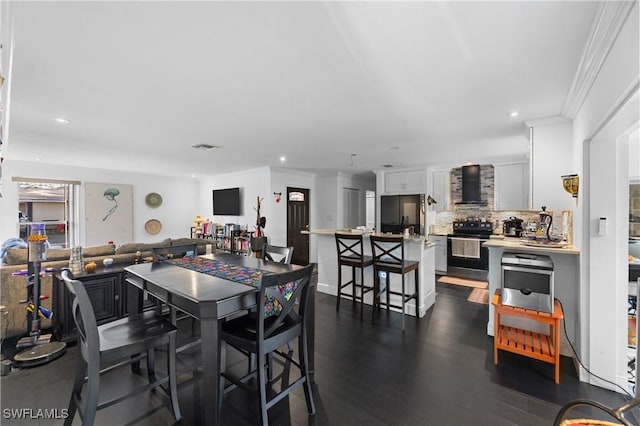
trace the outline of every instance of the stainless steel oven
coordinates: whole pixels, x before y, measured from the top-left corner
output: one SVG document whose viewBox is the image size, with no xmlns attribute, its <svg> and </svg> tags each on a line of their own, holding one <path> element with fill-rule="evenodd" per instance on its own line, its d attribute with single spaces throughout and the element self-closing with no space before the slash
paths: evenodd
<svg viewBox="0 0 640 426">
<path fill-rule="evenodd" d="M 468 219 L 463 221 L 455 221 L 453 224 L 453 233 L 448 235 L 447 254 L 447 263 L 448 271 L 452 268 L 458 268 L 484 271 L 488 270 L 488 249 L 483 246 L 483 242 L 488 241 L 493 231 L 493 223 Z"/>
<path fill-rule="evenodd" d="M 553 313 L 554 297 L 554 264 L 549 256 L 520 253 L 504 253 L 501 260 L 502 280 L 502 304 L 549 313 Z"/>
</svg>

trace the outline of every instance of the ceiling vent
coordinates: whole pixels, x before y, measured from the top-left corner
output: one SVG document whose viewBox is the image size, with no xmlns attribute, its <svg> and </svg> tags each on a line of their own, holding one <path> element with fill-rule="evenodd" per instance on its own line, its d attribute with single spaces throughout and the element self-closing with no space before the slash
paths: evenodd
<svg viewBox="0 0 640 426">
<path fill-rule="evenodd" d="M 392 164 L 385 164 L 381 167 L 388 168 L 392 168 L 395 166 Z"/>
<path fill-rule="evenodd" d="M 192 148 L 198 149 L 205 150 L 219 149 L 223 147 L 220 146 L 207 144 L 201 143 L 202 144 L 198 144 L 192 145 Z"/>
</svg>

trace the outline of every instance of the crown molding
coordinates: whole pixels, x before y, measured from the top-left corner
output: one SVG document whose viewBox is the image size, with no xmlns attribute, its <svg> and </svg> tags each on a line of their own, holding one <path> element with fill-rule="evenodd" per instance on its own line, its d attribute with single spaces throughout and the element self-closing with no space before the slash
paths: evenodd
<svg viewBox="0 0 640 426">
<path fill-rule="evenodd" d="M 564 103 L 561 114 L 570 118 L 574 118 L 585 100 L 606 58 L 629 14 L 637 1 L 626 1 L 614 2 L 604 1 L 600 5 L 593 23 L 577 70 L 573 81 Z"/>
<path fill-rule="evenodd" d="M 524 122 L 527 128 L 553 124 L 566 122 L 571 121 L 567 117 L 558 115 L 559 116 L 552 116 L 540 118 L 538 119 L 528 120 Z"/>
</svg>

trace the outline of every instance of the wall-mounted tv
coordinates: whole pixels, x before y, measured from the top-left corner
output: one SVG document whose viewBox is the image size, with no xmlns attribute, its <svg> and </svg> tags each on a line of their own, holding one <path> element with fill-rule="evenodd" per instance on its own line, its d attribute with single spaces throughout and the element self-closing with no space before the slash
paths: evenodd
<svg viewBox="0 0 640 426">
<path fill-rule="evenodd" d="M 213 190 L 213 215 L 228 216 L 238 216 L 241 214 L 240 197 L 240 188 L 229 188 L 227 189 L 221 189 Z"/>
</svg>

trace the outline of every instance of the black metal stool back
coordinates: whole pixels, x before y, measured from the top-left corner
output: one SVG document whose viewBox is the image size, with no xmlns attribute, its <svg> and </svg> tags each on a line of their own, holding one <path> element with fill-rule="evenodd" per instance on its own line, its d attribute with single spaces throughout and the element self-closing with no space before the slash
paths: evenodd
<svg viewBox="0 0 640 426">
<path fill-rule="evenodd" d="M 414 299 L 415 303 L 416 317 L 419 317 L 419 261 L 405 260 L 404 239 L 402 236 L 372 236 L 370 237 L 371 243 L 371 248 L 373 257 L 375 294 L 374 303 L 380 304 L 379 299 L 382 292 L 386 292 L 386 306 L 388 311 L 390 307 L 398 308 L 402 310 L 402 327 L 403 333 L 405 328 L 405 304 Z M 415 271 L 415 288 L 413 293 L 407 294 L 405 279 L 405 273 Z M 402 286 L 400 292 L 391 290 L 390 285 L 390 273 L 400 274 Z M 381 291 L 380 286 L 380 272 L 386 272 L 386 287 Z M 390 298 L 391 294 L 400 296 L 400 305 L 392 305 Z"/>
<path fill-rule="evenodd" d="M 352 234 L 336 233 L 335 237 L 337 253 L 338 271 L 337 301 L 335 310 L 339 311 L 342 296 L 346 296 L 351 297 L 353 303 L 360 300 L 360 317 L 363 318 L 364 295 L 368 292 L 374 289 L 373 285 L 367 286 L 364 282 L 364 269 L 373 264 L 373 257 L 364 255 L 363 248 L 363 238 L 362 234 Z M 344 283 L 342 281 L 342 266 L 351 267 L 351 280 Z M 360 268 L 360 282 L 358 283 L 356 279 L 356 269 Z M 351 292 L 343 291 L 346 287 L 351 287 Z M 360 288 L 360 295 L 356 294 L 356 288 Z"/>
</svg>

